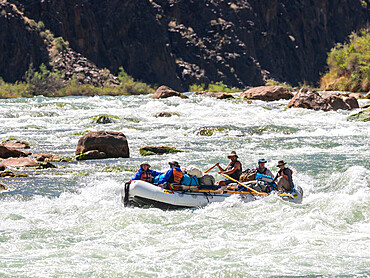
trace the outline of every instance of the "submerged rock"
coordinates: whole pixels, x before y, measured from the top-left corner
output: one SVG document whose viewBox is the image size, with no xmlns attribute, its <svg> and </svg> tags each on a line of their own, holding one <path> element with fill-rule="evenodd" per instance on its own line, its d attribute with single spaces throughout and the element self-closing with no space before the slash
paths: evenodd
<svg viewBox="0 0 370 278">
<path fill-rule="evenodd" d="M 36 161 L 42 162 L 55 161 L 59 161 L 63 159 L 59 156 L 55 154 L 47 153 L 43 153 L 41 154 L 36 157 Z"/>
<path fill-rule="evenodd" d="M 187 96 L 176 91 L 166 86 L 163 85 L 159 87 L 153 95 L 152 99 L 157 99 L 173 97 L 174 96 L 182 98 L 188 98 Z"/>
<path fill-rule="evenodd" d="M 156 114 L 155 113 L 154 117 L 167 117 L 178 116 L 181 114 L 174 112 L 175 113 L 170 112 L 172 113 L 168 112 L 160 112 Z"/>
<path fill-rule="evenodd" d="M 96 123 L 100 124 L 104 124 L 113 123 L 115 118 L 116 119 L 119 117 L 108 115 L 98 115 L 100 116 L 96 116 L 92 118 Z"/>
<path fill-rule="evenodd" d="M 227 93 L 221 93 L 218 97 L 217 95 L 217 99 L 234 99 L 234 98 L 231 94 Z"/>
<path fill-rule="evenodd" d="M 370 121 L 370 107 L 366 109 L 362 111 L 361 111 L 358 113 L 351 115 L 346 119 L 352 121 L 354 120 L 357 121 L 361 121 L 366 122 Z"/>
<path fill-rule="evenodd" d="M 262 86 L 253 88 L 241 93 L 240 96 L 243 97 L 247 99 L 251 99 L 267 101 L 273 101 L 283 99 L 290 99 L 294 96 L 292 92 L 288 89 L 284 87 L 280 86 Z"/>
<path fill-rule="evenodd" d="M 44 169 L 53 168 L 57 168 L 55 165 L 49 162 L 40 162 L 38 167 L 36 168 L 39 169 Z"/>
<path fill-rule="evenodd" d="M 97 150 L 92 150 L 80 154 L 76 156 L 76 160 L 82 160 L 99 159 L 103 159 L 107 158 L 107 156 L 105 152 L 101 152 Z"/>
<path fill-rule="evenodd" d="M 174 147 L 164 146 L 145 146 L 140 148 L 140 154 L 143 156 L 153 155 L 160 154 L 158 155 L 167 154 L 180 152 L 184 152 L 181 150 L 179 150 Z"/>
<path fill-rule="evenodd" d="M 76 154 L 79 155 L 84 154 L 90 151 L 95 151 L 104 153 L 106 155 L 101 154 L 97 154 L 96 152 L 86 154 L 85 159 L 108 158 L 115 158 L 122 157 L 129 158 L 129 149 L 126 136 L 122 132 L 106 131 L 97 131 L 95 132 L 91 132 L 85 135 L 79 139 L 76 150 Z"/>
</svg>

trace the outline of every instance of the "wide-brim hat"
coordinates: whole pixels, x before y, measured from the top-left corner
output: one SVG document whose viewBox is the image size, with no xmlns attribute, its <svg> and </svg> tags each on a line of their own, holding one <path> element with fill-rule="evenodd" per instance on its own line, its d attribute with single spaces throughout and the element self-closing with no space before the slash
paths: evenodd
<svg viewBox="0 0 370 278">
<path fill-rule="evenodd" d="M 279 167 L 277 166 L 282 166 L 286 164 L 283 160 L 282 160 L 278 161 L 278 162 L 276 166 Z"/>
<path fill-rule="evenodd" d="M 146 161 L 142 163 L 141 162 L 140 167 L 142 167 L 144 165 L 148 165 L 148 167 L 151 167 L 149 163 Z"/>
<path fill-rule="evenodd" d="M 176 161 L 170 161 L 169 164 L 171 166 L 180 167 L 179 163 Z"/>
<path fill-rule="evenodd" d="M 267 161 L 263 158 L 261 159 L 260 160 L 259 158 L 258 163 L 267 163 Z"/>
<path fill-rule="evenodd" d="M 238 156 L 235 151 L 231 151 L 231 153 L 226 157 L 230 159 L 231 157 L 236 156 L 234 157 L 238 158 Z"/>
</svg>

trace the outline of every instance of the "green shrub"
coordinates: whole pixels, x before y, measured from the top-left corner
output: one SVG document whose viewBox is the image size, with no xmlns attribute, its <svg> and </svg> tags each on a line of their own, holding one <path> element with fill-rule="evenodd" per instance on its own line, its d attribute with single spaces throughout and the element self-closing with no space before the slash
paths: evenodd
<svg viewBox="0 0 370 278">
<path fill-rule="evenodd" d="M 331 51 L 328 55 L 327 61 L 329 68 L 329 72 L 322 77 L 320 81 L 322 90 L 331 90 L 350 91 L 355 92 L 362 91 L 366 92 L 370 90 L 370 32 L 363 30 L 359 34 L 353 33 L 349 36 L 349 42 L 344 44 L 338 43 Z"/>
<path fill-rule="evenodd" d="M 55 47 L 58 52 L 61 52 L 67 50 L 67 49 L 69 45 L 69 43 L 65 41 L 64 40 L 62 37 L 58 37 L 54 39 L 55 43 Z"/>
<path fill-rule="evenodd" d="M 189 86 L 189 92 L 198 92 L 207 90 L 205 88 L 205 84 L 203 83 L 201 84 L 194 84 Z"/>
<path fill-rule="evenodd" d="M 118 77 L 120 84 L 117 89 L 121 92 L 122 95 L 132 95 L 147 94 L 151 94 L 155 91 L 152 87 L 145 83 L 137 81 L 135 81 L 133 77 L 129 76 L 122 67 L 120 67 Z"/>
<path fill-rule="evenodd" d="M 25 76 L 26 83 L 28 84 L 32 94 L 35 95 L 39 95 L 52 96 L 59 90 L 64 86 L 64 75 L 60 72 L 52 72 L 48 70 L 44 64 L 41 64 L 39 68 L 39 72 L 35 71 L 31 62 L 28 70 L 26 71 Z"/>
</svg>

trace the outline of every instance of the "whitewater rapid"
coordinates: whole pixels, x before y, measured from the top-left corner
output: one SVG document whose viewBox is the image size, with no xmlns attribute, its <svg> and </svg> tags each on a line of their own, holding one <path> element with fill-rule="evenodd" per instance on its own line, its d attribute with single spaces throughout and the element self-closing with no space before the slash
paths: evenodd
<svg viewBox="0 0 370 278">
<path fill-rule="evenodd" d="M 49 152 L 67 156 L 73 156 L 79 138 L 88 131 L 110 130 L 123 132 L 127 136 L 131 158 L 126 158 L 56 163 L 58 169 L 12 169 L 16 172 L 29 173 L 29 178 L 6 179 L 1 177 L 0 183 L 9 187 L 9 191 L 0 193 L 0 277 L 303 277 L 370 277 L 370 123 L 346 121 L 349 111 L 326 112 L 301 109 L 285 109 L 287 101 L 264 102 L 260 101 L 224 100 L 189 94 L 189 99 L 174 98 L 154 100 L 149 96 L 36 98 L 0 100 L 0 140 L 15 138 L 30 142 L 32 154 Z M 147 159 L 155 170 L 167 170 L 169 160 L 177 160 L 182 167 L 193 165 L 205 171 L 217 161 L 224 165 L 229 161 L 226 157 L 232 150 L 236 150 L 244 169 L 254 167 L 259 157 L 268 160 L 267 166 L 276 174 L 276 162 L 282 158 L 294 170 L 293 181 L 304 189 L 304 199 L 301 205 L 286 202 L 274 195 L 253 202 L 245 203 L 234 195 L 222 203 L 214 203 L 204 208 L 191 210 L 169 211 L 123 207 L 119 192 L 124 182 L 133 177 L 141 162 Z M 177 154 L 143 157 L 139 153 L 139 148 L 148 145 L 169 145 L 185 151 Z M 94 122 L 93 117 L 102 114 L 117 116 L 114 123 L 102 125 Z M 171 117 L 154 117 L 159 112 L 176 113 Z M 213 130 L 212 136 L 202 136 L 204 129 Z M 222 178 L 215 171 L 211 171 L 217 180 Z"/>
</svg>

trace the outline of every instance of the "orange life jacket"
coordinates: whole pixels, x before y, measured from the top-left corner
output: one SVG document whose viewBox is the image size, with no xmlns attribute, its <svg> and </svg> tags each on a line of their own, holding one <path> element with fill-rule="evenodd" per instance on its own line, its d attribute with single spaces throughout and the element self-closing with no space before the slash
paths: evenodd
<svg viewBox="0 0 370 278">
<path fill-rule="evenodd" d="M 173 167 L 173 172 L 172 172 L 175 185 L 176 184 L 180 184 L 181 181 L 183 177 L 183 173 L 180 171 L 174 168 Z"/>
<path fill-rule="evenodd" d="M 153 178 L 152 173 L 151 175 L 150 171 L 143 171 L 141 175 L 140 180 L 142 180 L 148 182 L 152 182 Z"/>
</svg>

